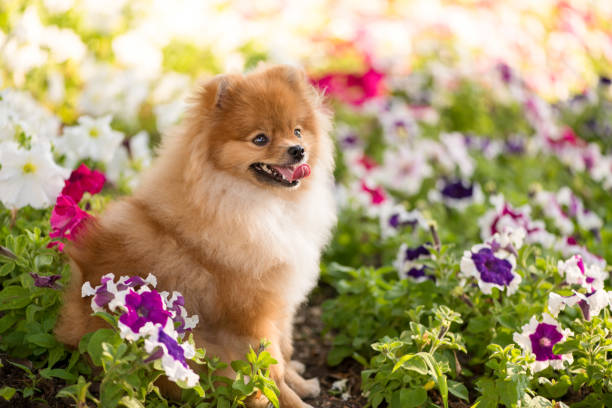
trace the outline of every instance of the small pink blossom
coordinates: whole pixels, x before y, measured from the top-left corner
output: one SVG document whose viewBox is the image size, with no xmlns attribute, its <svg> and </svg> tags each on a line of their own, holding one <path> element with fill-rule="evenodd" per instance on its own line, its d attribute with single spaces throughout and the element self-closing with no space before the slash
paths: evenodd
<svg viewBox="0 0 612 408">
<path fill-rule="evenodd" d="M 91 194 L 95 194 L 101 191 L 106 179 L 105 175 L 101 172 L 89 169 L 85 164 L 81 164 L 76 170 L 73 170 L 70 176 L 66 181 L 61 193 L 63 195 L 71 197 L 75 203 L 79 202 L 85 192 L 89 192 Z"/>
<path fill-rule="evenodd" d="M 52 231 L 49 235 L 52 238 L 64 238 L 69 240 L 73 240 L 81 227 L 83 226 L 83 222 L 91 216 L 89 214 L 81 209 L 69 195 L 60 195 L 57 199 L 56 204 L 51 215 L 50 220 Z"/>
</svg>

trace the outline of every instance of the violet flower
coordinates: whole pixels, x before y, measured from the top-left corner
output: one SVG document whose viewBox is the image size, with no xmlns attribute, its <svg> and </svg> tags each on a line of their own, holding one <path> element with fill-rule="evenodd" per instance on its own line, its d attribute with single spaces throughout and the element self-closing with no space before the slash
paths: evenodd
<svg viewBox="0 0 612 408">
<path fill-rule="evenodd" d="M 505 251 L 498 251 L 494 252 L 491 247 L 485 244 L 480 244 L 475 246 L 469 251 L 465 251 L 460 264 L 460 272 L 463 277 L 471 277 L 476 278 L 479 287 L 484 294 L 492 294 L 492 288 L 495 287 L 502 291 L 506 289 L 509 296 L 517 291 L 522 278 L 515 270 L 516 266 L 515 256 Z"/>
<path fill-rule="evenodd" d="M 58 274 L 47 276 L 40 275 L 36 273 L 31 272 L 30 275 L 33 278 L 35 287 L 56 289 L 60 289 L 62 287 L 57 282 L 62 276 Z"/>
</svg>

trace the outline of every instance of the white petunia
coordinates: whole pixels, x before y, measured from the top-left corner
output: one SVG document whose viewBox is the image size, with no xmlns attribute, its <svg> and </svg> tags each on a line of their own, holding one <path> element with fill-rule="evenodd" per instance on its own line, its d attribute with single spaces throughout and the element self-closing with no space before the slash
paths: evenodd
<svg viewBox="0 0 612 408">
<path fill-rule="evenodd" d="M 74 165 L 78 161 L 87 158 L 106 163 L 110 161 L 123 140 L 123 134 L 112 129 L 110 124 L 113 117 L 109 115 L 97 119 L 87 116 L 80 116 L 78 125 L 65 128 L 63 135 L 58 140 L 56 144 L 57 151 L 66 155 L 67 162 Z"/>
<path fill-rule="evenodd" d="M 7 208 L 19 208 L 29 205 L 38 209 L 46 208 L 52 205 L 64 186 L 64 180 L 70 175 L 70 171 L 59 166 L 53 160 L 50 144 L 46 142 L 35 143 L 30 150 L 22 149 L 16 142 L 5 142 L 0 144 L 0 200 Z"/>
</svg>

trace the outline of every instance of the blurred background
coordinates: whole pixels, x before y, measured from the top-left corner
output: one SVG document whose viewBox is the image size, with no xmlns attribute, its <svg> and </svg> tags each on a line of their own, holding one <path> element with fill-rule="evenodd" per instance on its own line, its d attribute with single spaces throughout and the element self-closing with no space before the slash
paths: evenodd
<svg viewBox="0 0 612 408">
<path fill-rule="evenodd" d="M 223 72 L 248 70 L 262 60 L 303 65 L 314 80 L 321 80 L 330 93 L 356 104 L 389 90 L 396 79 L 410 80 L 410 74 L 426 65 L 435 79 L 452 89 L 458 74 L 486 80 L 492 70 L 501 69 L 507 78 L 516 73 L 529 88 L 548 101 L 564 100 L 581 93 L 601 80 L 607 80 L 612 71 L 612 2 L 605 0 L 537 0 L 490 1 L 465 0 L 343 1 L 323 0 L 305 1 L 94 0 L 1 0 L 0 5 L 0 86 L 26 89 L 56 113 L 64 123 L 73 123 L 80 114 L 101 115 L 111 113 L 127 132 L 143 128 L 156 133 L 178 120 L 183 108 L 183 98 L 195 79 Z"/>
</svg>

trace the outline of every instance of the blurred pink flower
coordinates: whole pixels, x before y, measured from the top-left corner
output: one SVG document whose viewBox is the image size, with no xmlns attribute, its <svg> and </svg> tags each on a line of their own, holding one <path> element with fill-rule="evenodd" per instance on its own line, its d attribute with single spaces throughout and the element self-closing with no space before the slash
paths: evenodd
<svg viewBox="0 0 612 408">
<path fill-rule="evenodd" d="M 313 80 L 313 84 L 323 90 L 328 94 L 353 105 L 358 106 L 371 99 L 384 94 L 384 74 L 370 66 L 363 74 L 331 73 Z"/>
<path fill-rule="evenodd" d="M 69 195 L 60 195 L 57 199 L 56 204 L 52 212 L 50 219 L 52 230 L 52 232 L 48 235 L 53 238 L 65 238 L 73 241 L 79 229 L 83 226 L 83 222 L 91 216 L 89 214 L 81 209 Z"/>
<path fill-rule="evenodd" d="M 105 175 L 101 172 L 89 169 L 85 164 L 81 164 L 76 170 L 72 171 L 71 175 L 65 182 L 65 184 L 61 194 L 71 197 L 75 203 L 79 202 L 85 192 L 89 192 L 91 194 L 95 194 L 101 191 L 106 179 Z"/>
</svg>

